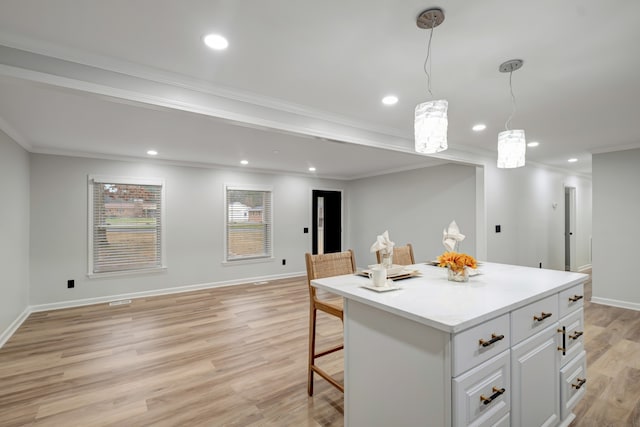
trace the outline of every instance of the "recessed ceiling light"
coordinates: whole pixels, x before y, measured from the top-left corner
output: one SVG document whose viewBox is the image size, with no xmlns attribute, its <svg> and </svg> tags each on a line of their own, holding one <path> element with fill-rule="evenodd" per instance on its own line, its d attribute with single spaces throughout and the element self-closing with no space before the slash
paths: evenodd
<svg viewBox="0 0 640 427">
<path fill-rule="evenodd" d="M 158 151 L 154 150 L 149 150 L 148 149 L 147 154 L 151 156 L 155 156 L 158 155 Z"/>
<path fill-rule="evenodd" d="M 243 165 L 246 165 L 250 162 L 247 160 L 242 160 L 239 162 Z"/>
<path fill-rule="evenodd" d="M 396 96 L 392 95 L 387 95 L 389 96 L 385 96 L 382 100 L 382 103 L 386 105 L 394 105 L 398 102 L 398 98 Z"/>
<path fill-rule="evenodd" d="M 316 168 L 314 167 L 310 167 L 307 169 L 311 172 L 315 172 L 316 170 Z"/>
<path fill-rule="evenodd" d="M 206 45 L 212 49 L 217 50 L 225 50 L 228 46 L 228 42 L 226 38 L 220 35 L 216 34 L 210 34 L 205 36 L 203 40 Z"/>
<path fill-rule="evenodd" d="M 578 161 L 578 159 L 576 158 L 571 158 L 567 160 L 569 161 L 567 162 L 573 163 Z"/>
<path fill-rule="evenodd" d="M 481 123 L 477 124 L 472 127 L 472 130 L 478 132 L 482 131 L 486 129 L 486 125 Z"/>
<path fill-rule="evenodd" d="M 539 142 L 535 141 L 534 141 L 527 143 L 527 146 L 530 147 L 535 147 L 539 146 Z"/>
</svg>

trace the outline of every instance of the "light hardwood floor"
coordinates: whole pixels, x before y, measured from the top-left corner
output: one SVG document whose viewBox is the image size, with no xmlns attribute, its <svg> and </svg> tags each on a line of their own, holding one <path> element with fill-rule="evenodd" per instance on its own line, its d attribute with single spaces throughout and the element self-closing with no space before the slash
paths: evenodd
<svg viewBox="0 0 640 427">
<path fill-rule="evenodd" d="M 585 287 L 585 347 L 587 354 L 587 385 L 585 397 L 577 406 L 574 411 L 577 417 L 570 427 L 640 427 L 640 312 L 591 303 L 591 281 Z"/>
<path fill-rule="evenodd" d="M 324 381 L 316 380 L 314 398 L 308 398 L 306 392 L 308 294 L 304 277 L 260 285 L 245 285 L 135 300 L 130 305 L 111 307 L 105 304 L 32 314 L 0 352 L 0 426 L 46 425 L 53 426 L 83 426 L 106 425 L 129 426 L 343 426 L 343 395 Z M 587 303 L 585 315 L 589 378 L 586 397 L 576 408 L 578 418 L 571 426 L 640 426 L 640 313 Z M 319 327 L 321 344 L 331 345 L 341 339 L 341 322 L 320 314 Z M 325 368 L 340 375 L 342 367 L 340 352 L 324 363 Z"/>
</svg>

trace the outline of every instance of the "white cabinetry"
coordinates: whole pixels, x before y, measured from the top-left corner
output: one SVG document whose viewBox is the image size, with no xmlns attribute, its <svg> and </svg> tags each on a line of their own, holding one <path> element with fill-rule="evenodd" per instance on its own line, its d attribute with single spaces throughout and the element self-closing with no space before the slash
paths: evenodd
<svg viewBox="0 0 640 427">
<path fill-rule="evenodd" d="M 452 336 L 452 418 L 454 426 L 481 426 L 510 425 L 514 427 L 567 426 L 574 417 L 571 411 L 584 394 L 586 378 L 586 362 L 582 336 L 584 329 L 582 284 L 566 290 L 532 302 L 509 313 L 483 323 Z"/>
</svg>

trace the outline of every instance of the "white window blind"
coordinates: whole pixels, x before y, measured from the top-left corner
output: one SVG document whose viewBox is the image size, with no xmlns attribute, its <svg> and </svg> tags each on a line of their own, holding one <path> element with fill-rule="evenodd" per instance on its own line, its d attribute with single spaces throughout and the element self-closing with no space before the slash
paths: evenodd
<svg viewBox="0 0 640 427">
<path fill-rule="evenodd" d="M 226 260 L 231 261 L 264 258 L 272 258 L 272 190 L 226 186 Z"/>
<path fill-rule="evenodd" d="M 164 186 L 162 180 L 153 180 L 99 177 L 90 177 L 89 182 L 89 274 L 111 273 L 163 268 L 163 235 Z"/>
</svg>

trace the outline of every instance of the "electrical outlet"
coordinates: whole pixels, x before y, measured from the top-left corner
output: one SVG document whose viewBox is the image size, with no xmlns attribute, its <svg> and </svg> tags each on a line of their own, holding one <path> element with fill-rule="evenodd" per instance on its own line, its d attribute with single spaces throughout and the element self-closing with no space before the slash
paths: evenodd
<svg viewBox="0 0 640 427">
<path fill-rule="evenodd" d="M 67 286 L 70 290 L 70 288 L 74 288 L 75 286 L 75 281 L 73 279 L 69 279 L 67 282 Z"/>
<path fill-rule="evenodd" d="M 495 231 L 496 233 L 500 233 L 501 231 L 501 225 L 496 225 L 495 227 Z"/>
<path fill-rule="evenodd" d="M 284 259 L 283 258 L 282 263 L 283 266 L 286 265 L 286 259 Z"/>
<path fill-rule="evenodd" d="M 309 228 L 308 227 L 304 227 L 303 229 L 303 233 L 307 234 L 309 232 Z"/>
</svg>

